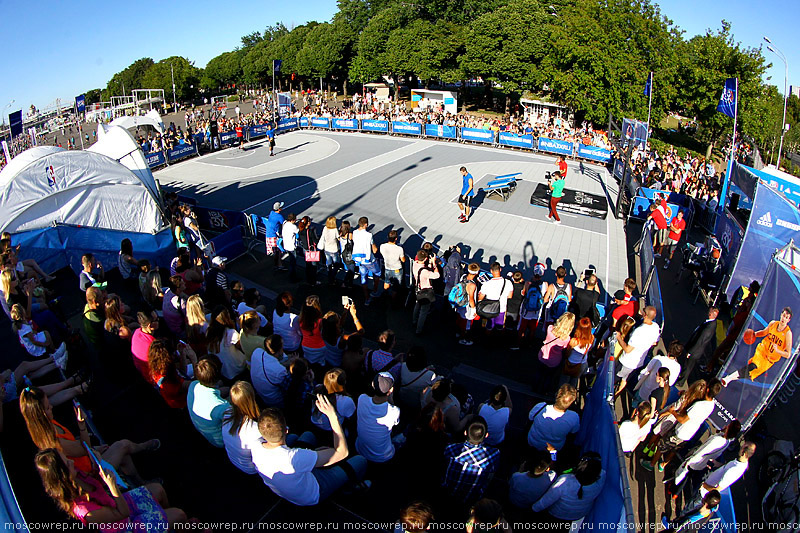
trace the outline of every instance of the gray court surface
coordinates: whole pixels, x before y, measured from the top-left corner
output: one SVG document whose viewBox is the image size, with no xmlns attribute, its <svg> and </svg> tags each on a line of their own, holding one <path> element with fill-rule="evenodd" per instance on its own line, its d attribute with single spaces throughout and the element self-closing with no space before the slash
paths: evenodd
<svg viewBox="0 0 800 533">
<path fill-rule="evenodd" d="M 617 198 L 616 184 L 604 167 L 570 161 L 566 187 L 608 197 L 609 213 L 605 220 L 563 213 L 560 226 L 547 221 L 547 209 L 530 205 L 530 197 L 537 183 L 543 183 L 545 171 L 555 171 L 555 157 L 476 145 L 356 133 L 304 130 L 278 136 L 274 158 L 263 141 L 248 144 L 246 150 L 231 148 L 168 167 L 154 174 L 163 186 L 197 197 L 199 204 L 266 215 L 275 201 L 285 201 L 284 211 L 309 216 L 320 224 L 330 214 L 355 224 L 360 216 L 368 216 L 377 243 L 384 242 L 387 231 L 397 229 L 407 254 L 413 254 L 424 239 L 442 247 L 460 243 L 466 257 L 486 267 L 495 260 L 508 268 L 520 268 L 528 274 L 535 263 L 542 262 L 549 268 L 545 278 L 553 279 L 555 267 L 563 264 L 569 271 L 568 280 L 574 281 L 587 266 L 596 269 L 605 290 L 612 292 L 621 286 L 628 273 L 623 222 L 614 218 L 612 200 Z M 479 190 L 471 220 L 464 225 L 458 221 L 459 210 L 455 202 L 461 189 L 460 166 L 464 165 L 474 177 L 478 188 L 497 175 L 520 173 L 517 189 L 507 203 L 489 199 Z"/>
</svg>

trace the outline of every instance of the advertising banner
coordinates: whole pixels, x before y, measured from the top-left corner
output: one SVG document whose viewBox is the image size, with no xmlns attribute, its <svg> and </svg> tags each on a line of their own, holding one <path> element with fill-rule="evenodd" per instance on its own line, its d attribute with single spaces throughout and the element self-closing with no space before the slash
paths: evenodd
<svg viewBox="0 0 800 533">
<path fill-rule="evenodd" d="M 357 119 L 342 119 L 334 118 L 332 121 L 332 125 L 333 129 L 344 130 L 357 131 L 359 128 L 359 124 Z"/>
<path fill-rule="evenodd" d="M 475 128 L 461 128 L 460 133 L 461 140 L 488 143 L 495 143 L 495 132 L 491 130 L 487 130 Z"/>
<path fill-rule="evenodd" d="M 219 134 L 220 139 L 220 143 L 223 145 L 232 144 L 236 139 L 236 134 L 234 130 L 229 132 L 223 132 Z"/>
<path fill-rule="evenodd" d="M 633 199 L 629 216 L 635 218 L 643 220 L 646 219 L 649 214 L 650 205 L 653 203 L 651 199 L 643 196 L 638 196 Z M 669 202 L 667 203 L 666 216 L 667 220 L 672 220 L 677 214 L 680 209 L 679 205 Z"/>
<path fill-rule="evenodd" d="M 538 140 L 538 150 L 546 152 L 567 155 L 572 155 L 574 147 L 572 142 L 540 137 Z"/>
<path fill-rule="evenodd" d="M 499 144 L 502 146 L 511 146 L 519 148 L 533 149 L 533 135 L 522 135 L 522 136 L 511 133 L 503 132 L 499 132 Z"/>
<path fill-rule="evenodd" d="M 800 272 L 794 270 L 781 259 L 776 258 L 771 260 L 756 301 L 742 331 L 718 376 L 726 385 L 715 399 L 715 411 L 708 420 L 717 428 L 722 428 L 735 418 L 742 424 L 742 430 L 746 431 L 794 367 L 800 336 L 796 318 L 791 319 L 787 326 L 783 328 L 780 322 L 783 309 L 788 307 L 796 314 L 800 297 Z M 792 331 L 792 346 L 788 345 L 787 330 Z"/>
<path fill-rule="evenodd" d="M 598 162 L 607 163 L 611 160 L 611 151 L 600 147 L 590 146 L 578 143 L 576 156 Z"/>
<path fill-rule="evenodd" d="M 622 133 L 623 143 L 628 140 L 631 140 L 635 146 L 643 147 L 647 141 L 648 127 L 647 123 L 646 123 L 631 119 L 623 119 Z"/>
<path fill-rule="evenodd" d="M 452 126 L 439 125 L 433 124 L 425 124 L 425 136 L 431 137 L 453 139 L 457 139 L 457 131 L 456 127 Z"/>
<path fill-rule="evenodd" d="M 9 114 L 10 131 L 12 139 L 18 135 L 22 134 L 23 130 L 22 110 L 19 110 Z"/>
<path fill-rule="evenodd" d="M 613 167 L 613 176 L 620 182 L 622 181 L 624 172 L 624 161 L 621 159 L 615 159 Z"/>
<path fill-rule="evenodd" d="M 148 164 L 151 169 L 166 164 L 166 158 L 162 151 L 156 151 L 145 154 L 145 158 Z"/>
<path fill-rule="evenodd" d="M 193 210 L 197 216 L 198 224 L 201 230 L 226 231 L 238 225 L 245 225 L 246 221 L 243 212 L 237 211 L 218 209 L 195 205 Z"/>
<path fill-rule="evenodd" d="M 796 242 L 800 242 L 800 213 L 794 205 L 772 188 L 759 184 L 756 190 L 750 218 L 726 292 L 730 298 L 738 287 L 742 285 L 748 286 L 752 280 L 762 281 L 773 253 L 784 246 L 792 239 Z"/>
<path fill-rule="evenodd" d="M 197 154 L 197 149 L 195 145 L 187 144 L 179 145 L 167 151 L 167 155 L 170 162 L 185 158 Z"/>
<path fill-rule="evenodd" d="M 77 97 L 76 98 L 76 108 L 78 113 L 82 113 L 85 112 L 85 95 L 81 95 Z"/>
<path fill-rule="evenodd" d="M 716 217 L 716 221 L 714 234 L 722 246 L 722 258 L 726 265 L 731 265 L 735 262 L 741 243 L 744 232 L 741 226 L 735 219 L 731 213 L 726 209 L 724 215 L 720 215 Z"/>
<path fill-rule="evenodd" d="M 299 119 L 299 123 L 300 127 L 305 128 L 309 127 L 309 119 L 306 117 L 302 117 Z"/>
<path fill-rule="evenodd" d="M 380 120 L 361 120 L 361 130 L 364 131 L 376 132 L 389 133 L 389 122 Z"/>
<path fill-rule="evenodd" d="M 392 134 L 418 135 L 422 135 L 422 125 L 417 123 L 406 122 L 400 121 L 392 121 Z"/>
<path fill-rule="evenodd" d="M 198 133 L 193 136 L 193 142 L 198 146 L 206 142 L 206 138 L 204 133 L 200 132 L 202 133 Z"/>
<path fill-rule="evenodd" d="M 322 117 L 315 117 L 310 119 L 309 127 L 318 128 L 323 128 L 330 129 L 330 119 Z"/>
<path fill-rule="evenodd" d="M 284 118 L 279 120 L 277 130 L 277 132 L 281 132 L 293 130 L 299 128 L 299 122 L 297 118 Z"/>
<path fill-rule="evenodd" d="M 269 126 L 265 124 L 255 125 L 250 127 L 250 139 L 266 136 L 268 129 L 269 131 Z"/>
</svg>

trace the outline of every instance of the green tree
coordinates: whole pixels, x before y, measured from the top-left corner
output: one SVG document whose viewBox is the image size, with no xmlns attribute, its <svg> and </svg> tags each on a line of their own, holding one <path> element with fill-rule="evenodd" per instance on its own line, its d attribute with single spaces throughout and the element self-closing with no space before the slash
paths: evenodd
<svg viewBox="0 0 800 533">
<path fill-rule="evenodd" d="M 178 56 L 173 56 L 162 60 L 150 67 L 145 74 L 142 81 L 146 88 L 165 90 L 165 99 L 171 102 L 173 89 L 172 82 L 174 73 L 175 93 L 179 102 L 193 98 L 198 92 L 200 79 L 202 75 L 202 71 L 196 67 L 188 59 Z"/>
<path fill-rule="evenodd" d="M 202 87 L 208 89 L 216 89 L 221 86 L 226 84 L 239 82 L 243 76 L 241 62 L 244 52 L 240 50 L 229 52 L 225 52 L 209 60 L 203 72 L 201 83 Z"/>
<path fill-rule="evenodd" d="M 154 64 L 153 58 L 143 58 L 136 61 L 121 71 L 115 74 L 108 83 L 103 95 L 103 101 L 110 101 L 111 96 L 120 96 L 129 95 L 132 90 L 145 88 L 143 82 L 145 74 Z"/>
<path fill-rule="evenodd" d="M 98 88 L 99 89 L 94 89 L 86 91 L 85 96 L 85 102 L 87 106 L 91 104 L 97 103 L 101 102 L 102 94 L 102 90 Z"/>
<path fill-rule="evenodd" d="M 396 85 L 398 72 L 392 70 L 393 65 L 387 63 L 388 36 L 396 30 L 405 26 L 414 18 L 412 8 L 407 5 L 398 4 L 386 8 L 374 15 L 359 36 L 356 55 L 349 67 L 349 74 L 351 78 L 359 82 L 367 82 L 379 79 L 384 75 L 388 75 Z"/>
<path fill-rule="evenodd" d="M 389 72 L 402 74 L 408 77 L 413 75 L 424 81 L 439 80 L 450 82 L 462 80 L 464 76 L 458 59 L 464 54 L 466 31 L 463 26 L 442 20 L 432 23 L 425 20 L 417 19 L 406 25 L 396 29 L 390 34 L 381 61 Z"/>
</svg>

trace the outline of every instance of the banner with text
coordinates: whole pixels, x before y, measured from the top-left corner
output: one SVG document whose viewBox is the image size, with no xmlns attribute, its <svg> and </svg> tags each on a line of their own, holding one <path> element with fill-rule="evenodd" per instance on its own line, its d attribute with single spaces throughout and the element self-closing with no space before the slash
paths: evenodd
<svg viewBox="0 0 800 533">
<path fill-rule="evenodd" d="M 608 163 L 611 159 L 612 152 L 606 149 L 599 147 L 585 145 L 581 143 L 578 143 L 576 156 L 595 161 L 604 163 Z"/>
<path fill-rule="evenodd" d="M 231 144 L 236 140 L 236 134 L 234 130 L 229 132 L 223 132 L 219 134 L 221 145 Z"/>
<path fill-rule="evenodd" d="M 389 122 L 380 120 L 362 120 L 361 125 L 361 131 L 389 133 Z"/>
<path fill-rule="evenodd" d="M 145 157 L 149 167 L 152 169 L 165 164 L 167 159 L 161 151 L 146 153 Z"/>
<path fill-rule="evenodd" d="M 269 131 L 269 126 L 265 124 L 261 124 L 259 125 L 255 125 L 250 127 L 250 139 L 266 136 L 268 129 Z"/>
<path fill-rule="evenodd" d="M 23 128 L 22 111 L 18 110 L 9 114 L 10 131 L 12 139 L 18 135 L 22 134 Z"/>
<path fill-rule="evenodd" d="M 495 132 L 491 130 L 487 130 L 475 128 L 461 128 L 460 133 L 461 140 L 467 141 L 489 143 L 495 143 Z"/>
<path fill-rule="evenodd" d="M 567 155 L 572 155 L 574 148 L 574 144 L 571 142 L 541 137 L 538 140 L 538 151 Z"/>
<path fill-rule="evenodd" d="M 279 120 L 277 130 L 277 132 L 281 132 L 293 130 L 299 128 L 299 120 L 296 118 L 284 118 Z"/>
<path fill-rule="evenodd" d="M 306 117 L 301 117 L 299 120 L 299 125 L 301 128 L 305 128 L 309 127 L 309 119 Z"/>
<path fill-rule="evenodd" d="M 82 113 L 85 112 L 85 94 L 84 94 L 77 97 L 76 98 L 76 108 L 78 113 Z"/>
<path fill-rule="evenodd" d="M 330 129 L 330 119 L 323 117 L 315 117 L 310 119 L 309 126 L 316 128 L 323 128 Z"/>
<path fill-rule="evenodd" d="M 427 137 L 431 137 L 451 139 L 457 139 L 457 131 L 456 127 L 452 126 L 439 125 L 433 124 L 425 124 L 425 134 Z"/>
<path fill-rule="evenodd" d="M 623 178 L 624 171 L 625 165 L 624 161 L 621 159 L 615 159 L 613 169 L 613 175 L 617 180 L 621 182 Z"/>
<path fill-rule="evenodd" d="M 726 265 L 732 265 L 735 261 L 739 251 L 744 231 L 740 225 L 727 208 L 724 215 L 717 216 L 714 230 L 714 234 L 722 246 L 722 258 Z"/>
<path fill-rule="evenodd" d="M 359 123 L 357 119 L 346 119 L 334 118 L 332 121 L 332 125 L 333 129 L 355 131 L 359 130 Z"/>
<path fill-rule="evenodd" d="M 193 155 L 197 154 L 197 150 L 196 145 L 187 144 L 183 145 L 179 145 L 167 151 L 167 155 L 170 162 L 176 161 Z"/>
<path fill-rule="evenodd" d="M 392 134 L 417 135 L 422 135 L 422 125 L 417 123 L 408 122 L 402 121 L 392 121 Z"/>
<path fill-rule="evenodd" d="M 509 146 L 528 149 L 533 149 L 533 135 L 518 135 L 506 132 L 499 132 L 499 144 L 502 146 Z"/>
</svg>

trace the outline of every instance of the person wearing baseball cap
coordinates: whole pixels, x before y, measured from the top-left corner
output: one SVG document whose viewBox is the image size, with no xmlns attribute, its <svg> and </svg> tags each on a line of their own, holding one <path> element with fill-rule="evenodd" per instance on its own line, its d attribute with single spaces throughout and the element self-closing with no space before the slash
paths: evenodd
<svg viewBox="0 0 800 533">
<path fill-rule="evenodd" d="M 392 428 L 399 423 L 400 409 L 389 402 L 394 386 L 394 377 L 388 372 L 380 372 L 372 379 L 373 397 L 363 393 L 358 399 L 357 418 L 357 430 L 356 449 L 358 453 L 369 461 L 377 463 L 383 463 L 389 461 L 395 455 L 395 447 L 391 436 Z"/>
<path fill-rule="evenodd" d="M 273 255 L 275 263 L 274 270 L 287 270 L 282 264 L 282 256 L 284 251 L 281 245 L 281 230 L 285 219 L 281 212 L 285 202 L 276 201 L 273 205 L 272 210 L 269 214 L 265 222 L 266 238 L 266 251 L 267 255 Z"/>
<path fill-rule="evenodd" d="M 544 305 L 544 296 L 547 292 L 549 287 L 547 283 L 542 279 L 546 270 L 545 264 L 537 263 L 533 269 L 533 276 L 529 282 L 525 285 L 523 292 L 523 299 L 520 311 L 520 317 L 517 336 L 518 342 L 517 346 L 512 346 L 511 350 L 517 350 L 529 331 L 532 336 L 538 326 L 542 313 Z"/>
<path fill-rule="evenodd" d="M 213 309 L 216 305 L 226 305 L 230 303 L 231 299 L 231 293 L 228 278 L 224 271 L 226 267 L 227 258 L 222 256 L 215 256 L 212 260 L 212 266 L 207 272 L 205 278 L 205 283 L 206 289 L 204 297 L 204 301 Z"/>
</svg>

